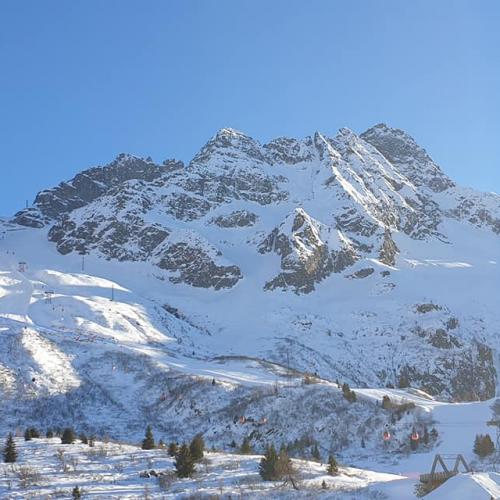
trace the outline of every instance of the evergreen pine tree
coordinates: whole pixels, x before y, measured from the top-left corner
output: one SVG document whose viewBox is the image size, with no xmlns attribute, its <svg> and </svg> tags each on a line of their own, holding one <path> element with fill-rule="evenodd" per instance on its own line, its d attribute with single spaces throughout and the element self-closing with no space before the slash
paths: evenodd
<svg viewBox="0 0 500 500">
<path fill-rule="evenodd" d="M 145 437 L 142 443 L 142 449 L 145 450 L 150 450 L 155 448 L 155 444 L 151 426 L 149 425 L 148 425 L 145 432 Z"/>
<path fill-rule="evenodd" d="M 481 454 L 481 436 L 476 434 L 474 442 L 473 451 L 476 455 L 480 456 Z"/>
<path fill-rule="evenodd" d="M 54 437 L 54 433 L 53 433 L 52 429 L 48 429 L 46 432 L 46 438 L 52 438 Z"/>
<path fill-rule="evenodd" d="M 390 398 L 388 395 L 384 395 L 382 399 L 382 408 L 385 409 L 391 409 L 392 407 L 392 403 Z"/>
<path fill-rule="evenodd" d="M 81 433 L 79 437 L 80 440 L 82 444 L 88 444 L 88 439 L 85 433 Z"/>
<path fill-rule="evenodd" d="M 175 464 L 176 473 L 179 478 L 185 478 L 191 476 L 195 470 L 195 464 L 190 451 L 190 447 L 184 443 L 180 448 L 176 456 Z"/>
<path fill-rule="evenodd" d="M 158 447 L 160 448 L 164 448 L 165 446 L 165 444 L 163 440 L 161 438 L 158 443 Z"/>
<path fill-rule="evenodd" d="M 5 463 L 15 463 L 17 459 L 17 453 L 15 444 L 12 433 L 9 433 L 5 445 L 3 452 L 3 458 Z"/>
<path fill-rule="evenodd" d="M 202 433 L 198 433 L 193 439 L 190 444 L 190 451 L 192 458 L 195 462 L 199 462 L 203 458 L 204 454 L 205 445 Z"/>
<path fill-rule="evenodd" d="M 405 388 L 409 387 L 409 380 L 407 375 L 405 374 L 400 374 L 398 382 L 398 387 L 401 388 Z"/>
<path fill-rule="evenodd" d="M 177 443 L 173 442 L 172 442 L 169 444 L 168 451 L 169 456 L 174 457 L 178 452 L 178 448 Z"/>
<path fill-rule="evenodd" d="M 348 384 L 344 383 L 342 386 L 342 390 L 344 398 L 350 402 L 355 402 L 357 399 L 355 392 L 351 390 Z"/>
<path fill-rule="evenodd" d="M 72 498 L 75 500 L 81 499 L 81 491 L 78 486 L 75 486 L 72 491 Z"/>
<path fill-rule="evenodd" d="M 25 431 L 24 436 L 25 441 L 29 441 L 32 440 L 31 432 L 29 428 L 28 427 Z"/>
<path fill-rule="evenodd" d="M 362 438 L 361 441 L 361 447 L 364 449 L 366 447 L 364 438 Z"/>
<path fill-rule="evenodd" d="M 424 427 L 423 442 L 426 445 L 430 444 L 429 443 L 430 438 L 429 433 L 427 427 Z"/>
<path fill-rule="evenodd" d="M 328 461 L 327 473 L 333 476 L 338 474 L 338 465 L 336 460 L 333 455 L 330 455 Z"/>
<path fill-rule="evenodd" d="M 315 444 L 312 449 L 311 454 L 312 458 L 316 461 L 320 462 L 321 461 L 321 457 L 317 444 Z"/>
<path fill-rule="evenodd" d="M 259 466 L 259 473 L 264 481 L 273 481 L 279 479 L 277 475 L 278 455 L 275 448 L 273 444 L 267 447 L 267 448 L 263 458 L 261 460 Z"/>
<path fill-rule="evenodd" d="M 285 478 L 286 481 L 291 480 L 295 488 L 295 486 L 293 477 L 294 473 L 291 460 L 288 455 L 286 448 L 283 444 L 280 450 L 276 466 L 275 473 L 276 479 L 281 479 Z"/>
<path fill-rule="evenodd" d="M 475 454 L 482 458 L 492 454 L 495 450 L 495 446 L 488 433 L 487 435 L 476 435 L 473 450 Z"/>
<path fill-rule="evenodd" d="M 325 481 L 326 480 L 323 480 L 321 486 L 323 490 L 327 489 L 327 485 Z"/>
<path fill-rule="evenodd" d="M 75 434 L 72 428 L 65 428 L 61 437 L 61 443 L 64 444 L 73 444 L 75 440 Z"/>
<path fill-rule="evenodd" d="M 250 454 L 252 451 L 249 438 L 247 437 L 245 437 L 240 448 L 240 452 L 243 454 Z"/>
<path fill-rule="evenodd" d="M 40 438 L 40 433 L 38 429 L 34 427 L 32 427 L 29 429 L 31 436 L 32 439 L 36 439 Z"/>
<path fill-rule="evenodd" d="M 493 454 L 495 450 L 495 447 L 493 442 L 489 434 L 486 434 L 483 438 L 482 444 L 482 448 L 483 456 L 487 456 Z"/>
<path fill-rule="evenodd" d="M 348 384 L 344 382 L 342 386 L 342 391 L 345 398 L 347 399 L 347 396 L 350 391 L 350 388 Z"/>
</svg>

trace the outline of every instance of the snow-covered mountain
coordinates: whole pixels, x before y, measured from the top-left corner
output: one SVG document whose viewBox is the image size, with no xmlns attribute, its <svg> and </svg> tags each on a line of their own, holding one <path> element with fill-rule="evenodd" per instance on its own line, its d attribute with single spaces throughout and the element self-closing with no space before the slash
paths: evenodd
<svg viewBox="0 0 500 500">
<path fill-rule="evenodd" d="M 288 385 L 310 372 L 323 380 L 347 382 L 356 387 L 411 387 L 445 400 L 463 401 L 492 398 L 496 392 L 500 334 L 498 300 L 500 248 L 500 195 L 458 187 L 407 133 L 380 124 L 359 135 L 344 128 L 334 138 L 317 133 L 304 139 L 278 138 L 264 145 L 235 129 L 221 129 L 187 165 L 171 159 L 157 165 L 153 160 L 122 154 L 108 165 L 83 171 L 68 181 L 38 194 L 32 207 L 1 223 L 0 260 L 0 390 L 19 415 L 35 415 L 42 421 L 73 419 L 109 432 L 110 415 L 120 416 L 134 432 L 142 428 L 145 417 L 169 429 L 182 415 L 187 429 L 201 429 L 221 444 L 241 434 L 213 422 L 213 412 L 224 422 L 243 412 L 256 420 L 273 412 L 268 397 L 274 385 Z M 326 430 L 338 417 L 330 406 L 349 405 L 334 391 L 331 402 L 318 388 L 287 388 L 286 409 L 318 396 Z M 352 414 L 346 433 L 359 436 L 364 412 Z M 268 424 L 281 440 L 282 415 Z M 296 426 L 296 438 L 310 431 L 311 419 Z"/>
</svg>

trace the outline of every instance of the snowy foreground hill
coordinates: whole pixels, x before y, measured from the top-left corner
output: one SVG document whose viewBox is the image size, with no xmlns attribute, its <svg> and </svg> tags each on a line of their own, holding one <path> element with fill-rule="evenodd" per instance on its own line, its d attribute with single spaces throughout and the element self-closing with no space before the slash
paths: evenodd
<svg viewBox="0 0 500 500">
<path fill-rule="evenodd" d="M 258 457 L 230 455 L 246 436 L 257 454 L 269 443 L 289 444 L 298 457 L 307 457 L 317 443 L 323 462 L 332 452 L 347 469 L 331 481 L 328 491 L 319 491 L 326 468 L 316 463 L 301 461 L 303 491 L 280 490 L 280 495 L 345 495 L 349 498 L 411 498 L 419 474 L 429 470 L 435 453 L 462 453 L 471 461 L 475 434 L 490 432 L 491 404 L 497 392 L 500 328 L 499 323 L 500 196 L 458 187 L 406 133 L 379 124 L 359 136 L 344 128 L 333 139 L 317 133 L 302 140 L 280 138 L 263 145 L 239 132 L 223 128 L 187 165 L 171 159 L 157 165 L 151 160 L 123 154 L 107 166 L 91 168 L 56 187 L 38 193 L 33 206 L 0 223 L 0 428 L 4 433 L 30 425 L 46 428 L 73 425 L 77 430 L 129 444 L 109 450 L 94 474 L 116 478 L 117 490 L 99 493 L 99 481 L 89 476 L 86 481 L 88 493 L 105 498 L 144 495 L 145 480 L 135 472 L 149 467 L 140 451 L 127 449 L 141 440 L 146 424 L 151 424 L 158 439 L 183 441 L 202 431 L 208 446 L 218 450 L 209 456 L 212 469 L 191 482 L 174 483 L 170 496 L 192 493 L 277 496 L 276 485 L 259 483 L 258 492 L 237 490 L 238 478 L 251 483 L 257 476 Z M 50 476 L 57 445 L 50 442 L 22 444 L 21 460 L 36 456 L 38 466 Z M 469 490 L 479 484 L 498 484 L 492 472 L 488 477 L 464 475 L 451 479 L 441 488 Z M 438 435 L 411 452 L 408 439 L 412 430 L 436 429 Z M 396 413 L 380 406 L 384 394 L 397 403 L 413 403 L 416 407 Z M 337 383 L 348 383 L 356 392 L 357 402 L 345 399 Z M 119 473 L 111 469 L 123 454 L 137 457 Z M 156 467 L 172 466 L 166 454 L 155 450 Z M 0 495 L 15 495 L 6 478 L 0 485 Z M 390 431 L 391 441 L 382 441 L 383 431 Z M 74 484 L 67 476 L 53 481 Z M 82 464 L 86 455 L 74 448 Z M 160 495 L 157 484 L 147 486 Z"/>
</svg>

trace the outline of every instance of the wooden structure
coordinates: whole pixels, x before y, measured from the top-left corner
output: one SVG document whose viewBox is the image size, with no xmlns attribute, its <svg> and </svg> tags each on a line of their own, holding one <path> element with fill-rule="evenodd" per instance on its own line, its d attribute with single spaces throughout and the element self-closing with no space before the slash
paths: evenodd
<svg viewBox="0 0 500 500">
<path fill-rule="evenodd" d="M 471 472 L 471 470 L 464 458 L 462 454 L 451 455 L 437 454 L 434 459 L 430 473 L 420 475 L 420 480 L 422 483 L 437 482 L 443 482 L 456 475 L 460 472 L 459 468 L 461 463 L 464 469 L 464 472 Z M 448 468 L 447 463 L 453 462 L 453 468 Z M 436 471 L 439 464 L 443 471 Z"/>
</svg>

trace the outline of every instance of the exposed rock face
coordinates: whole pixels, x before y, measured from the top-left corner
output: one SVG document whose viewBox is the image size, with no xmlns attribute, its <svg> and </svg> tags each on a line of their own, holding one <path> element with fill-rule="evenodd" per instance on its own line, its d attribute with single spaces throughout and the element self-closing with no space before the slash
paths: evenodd
<svg viewBox="0 0 500 500">
<path fill-rule="evenodd" d="M 221 215 L 211 220 L 211 222 L 220 227 L 225 228 L 246 227 L 253 226 L 257 221 L 258 217 L 253 213 L 246 210 L 238 210 L 230 213 L 226 215 Z"/>
<path fill-rule="evenodd" d="M 354 262 L 356 258 L 355 252 L 346 240 L 343 245 L 338 244 L 336 248 L 329 248 L 328 243 L 321 239 L 322 228 L 320 223 L 314 220 L 302 209 L 296 209 L 283 223 L 269 234 L 259 247 L 260 253 L 275 252 L 281 257 L 281 272 L 265 285 L 265 289 L 270 290 L 280 288 L 285 290 L 289 288 L 298 293 L 308 293 L 314 290 L 314 285 L 327 277 L 333 272 L 340 272 Z M 322 232 L 329 233 L 324 227 Z"/>
<path fill-rule="evenodd" d="M 186 283 L 195 287 L 212 288 L 216 290 L 233 287 L 242 277 L 241 273 L 238 267 L 233 265 L 229 266 L 217 265 L 212 257 L 201 247 L 182 242 L 178 242 L 168 246 L 159 261 L 158 266 L 163 269 L 177 273 L 169 279 L 174 283 Z"/>
<path fill-rule="evenodd" d="M 352 279 L 363 279 L 373 274 L 375 269 L 371 268 L 364 268 L 357 271 L 348 277 Z"/>
<path fill-rule="evenodd" d="M 399 251 L 398 247 L 393 240 L 389 231 L 386 231 L 384 234 L 383 242 L 379 252 L 379 260 L 385 264 L 390 266 L 394 266 L 396 261 L 395 257 Z"/>
<path fill-rule="evenodd" d="M 91 249 L 98 249 L 105 257 L 121 260 L 145 260 L 152 255 L 154 249 L 164 241 L 170 232 L 159 226 L 146 224 L 140 218 L 129 218 L 125 221 L 114 218 L 110 219 L 98 217 L 92 220 L 86 220 L 81 225 L 77 225 L 70 218 L 66 217 L 51 228 L 49 232 L 49 239 L 56 243 L 58 251 L 64 255 L 74 251 L 84 254 L 89 253 Z"/>
<path fill-rule="evenodd" d="M 174 160 L 168 160 L 161 166 L 155 165 L 151 159 L 142 159 L 128 154 L 120 154 L 114 161 L 105 167 L 95 167 L 78 174 L 70 182 L 63 182 L 54 188 L 42 191 L 36 196 L 34 204 L 39 211 L 46 220 L 57 218 L 64 214 L 88 204 L 103 195 L 110 189 L 120 185 L 125 182 L 134 179 L 148 181 L 153 181 L 168 173 L 182 169 L 183 164 Z M 15 215 L 16 222 L 22 224 L 30 212 L 29 208 L 28 211 L 22 211 Z"/>
<path fill-rule="evenodd" d="M 314 159 L 314 155 L 311 148 L 312 146 L 312 140 L 309 138 L 304 141 L 300 141 L 296 139 L 283 137 L 274 140 L 263 146 L 266 158 L 271 164 L 283 164 L 294 165 L 298 163 L 310 161 Z"/>
<path fill-rule="evenodd" d="M 399 170 L 417 186 L 425 186 L 435 192 L 440 192 L 454 186 L 453 182 L 443 174 L 439 167 L 435 164 L 425 150 L 418 145 L 408 134 L 401 130 L 388 127 L 384 124 L 379 124 L 363 133 L 360 137 L 377 148 L 392 164 L 397 166 Z"/>
<path fill-rule="evenodd" d="M 167 207 L 167 212 L 176 218 L 183 221 L 191 221 L 202 217 L 211 209 L 211 204 L 201 197 L 197 196 L 192 196 L 182 192 L 180 193 L 173 193 L 166 197 L 164 201 Z"/>
</svg>

